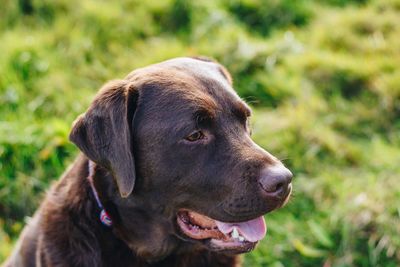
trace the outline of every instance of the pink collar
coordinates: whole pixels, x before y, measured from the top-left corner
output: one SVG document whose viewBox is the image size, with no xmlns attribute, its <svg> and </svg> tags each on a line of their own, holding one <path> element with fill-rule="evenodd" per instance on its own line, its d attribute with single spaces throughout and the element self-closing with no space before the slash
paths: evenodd
<svg viewBox="0 0 400 267">
<path fill-rule="evenodd" d="M 92 192 L 96 200 L 98 206 L 101 210 L 100 215 L 100 220 L 102 223 L 103 224 L 108 227 L 111 227 L 113 223 L 111 218 L 105 210 L 100 200 L 97 192 L 95 188 L 93 180 L 95 169 L 95 164 L 93 161 L 89 160 L 88 168 L 89 172 L 88 176 L 87 178 L 91 187 Z"/>
</svg>

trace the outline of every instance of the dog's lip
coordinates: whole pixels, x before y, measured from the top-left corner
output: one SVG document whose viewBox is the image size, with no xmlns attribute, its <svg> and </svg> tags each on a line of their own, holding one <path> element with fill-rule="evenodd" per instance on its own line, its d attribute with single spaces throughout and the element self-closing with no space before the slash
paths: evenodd
<svg viewBox="0 0 400 267">
<path fill-rule="evenodd" d="M 230 253 L 234 254 L 243 253 L 249 252 L 255 248 L 259 241 L 255 242 L 251 242 L 247 241 L 243 242 L 234 241 L 226 242 L 219 240 L 214 239 L 210 239 L 208 242 L 211 248 L 216 251 L 222 251 L 229 254 Z"/>
<path fill-rule="evenodd" d="M 211 219 L 205 216 L 201 216 L 197 213 L 191 212 L 188 210 L 180 210 L 177 215 L 177 221 L 178 225 L 184 234 L 189 237 L 193 239 L 199 240 L 213 238 L 218 238 L 222 239 L 225 238 L 224 234 L 219 231 L 215 222 Z"/>
<path fill-rule="evenodd" d="M 220 222 L 211 218 L 196 212 L 185 209 L 178 211 L 177 222 L 180 229 L 183 234 L 191 239 L 206 242 L 214 250 L 222 250 L 226 252 L 241 253 L 252 250 L 261 239 L 265 237 L 266 229 L 264 218 L 261 216 L 252 220 L 248 221 L 233 223 L 228 223 Z"/>
</svg>

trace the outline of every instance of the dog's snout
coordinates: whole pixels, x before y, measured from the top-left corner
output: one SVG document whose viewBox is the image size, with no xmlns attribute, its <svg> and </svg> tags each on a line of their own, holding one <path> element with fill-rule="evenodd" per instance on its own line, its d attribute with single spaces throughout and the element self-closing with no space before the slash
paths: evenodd
<svg viewBox="0 0 400 267">
<path fill-rule="evenodd" d="M 271 166 L 273 167 L 264 168 L 261 172 L 259 183 L 262 188 L 268 196 L 282 197 L 286 197 L 288 193 L 290 184 L 292 180 L 293 175 L 287 168 L 282 165 Z"/>
</svg>

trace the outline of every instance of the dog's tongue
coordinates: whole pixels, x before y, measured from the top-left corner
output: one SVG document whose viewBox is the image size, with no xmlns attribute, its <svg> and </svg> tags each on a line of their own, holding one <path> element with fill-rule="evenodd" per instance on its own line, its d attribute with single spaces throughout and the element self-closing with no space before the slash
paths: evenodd
<svg viewBox="0 0 400 267">
<path fill-rule="evenodd" d="M 255 242 L 260 240 L 264 238 L 266 234 L 266 226 L 265 221 L 263 216 L 257 218 L 252 220 L 239 223 L 227 223 L 216 221 L 217 226 L 220 231 L 225 234 L 232 232 L 234 226 L 235 227 L 236 227 L 240 234 L 247 240 L 251 242 Z"/>
</svg>

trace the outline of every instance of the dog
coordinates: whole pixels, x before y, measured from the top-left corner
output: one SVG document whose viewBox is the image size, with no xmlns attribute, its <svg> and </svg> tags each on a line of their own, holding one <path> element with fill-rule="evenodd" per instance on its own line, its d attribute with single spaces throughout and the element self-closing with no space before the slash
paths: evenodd
<svg viewBox="0 0 400 267">
<path fill-rule="evenodd" d="M 26 225 L 14 251 L 3 267 L 67 266 L 241 266 L 238 254 L 251 251 L 266 234 L 266 227 L 263 215 L 281 207 L 287 202 L 292 190 L 292 174 L 279 160 L 252 141 L 249 126 L 250 108 L 236 93 L 232 86 L 232 78 L 226 69 L 216 61 L 200 57 L 196 58 L 176 58 L 133 71 L 124 79 L 111 81 L 102 87 L 86 112 L 74 122 L 69 138 L 81 151 L 74 162 L 47 194 L 39 209 Z"/>
</svg>

